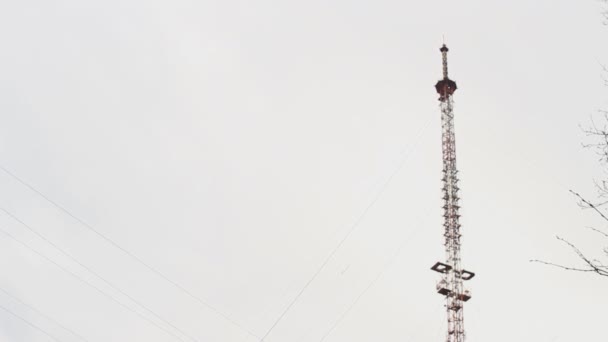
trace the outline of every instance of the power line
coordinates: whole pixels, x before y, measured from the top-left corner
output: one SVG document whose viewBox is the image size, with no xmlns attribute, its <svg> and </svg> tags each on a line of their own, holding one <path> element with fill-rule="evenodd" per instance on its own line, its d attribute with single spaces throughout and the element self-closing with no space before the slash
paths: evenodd
<svg viewBox="0 0 608 342">
<path fill-rule="evenodd" d="M 139 301 L 123 291 L 86 265 L 82 263 L 69 253 L 44 236 L 13 214 L 5 209 L 0 207 L 0 210 L 19 223 L 31 232 L 52 246 L 69 259 L 77 264 L 89 272 L 102 281 L 111 288 L 123 295 L 135 303 L 149 313 L 182 334 L 192 341 L 199 342 L 193 337 L 192 337 L 185 332 L 150 309 Z"/>
<path fill-rule="evenodd" d="M 237 322 L 229 316 L 196 295 L 149 264 L 144 261 L 133 253 L 123 247 L 77 216 L 30 184 L 17 176 L 1 164 L 0 169 L 12 178 L 32 191 L 37 194 L 52 205 L 79 223 L 83 227 L 92 232 L 102 239 L 134 260 L 138 263 L 182 292 L 216 314 L 223 318 L 234 326 L 245 332 L 249 335 L 259 340 L 259 337 L 247 328 Z"/>
<path fill-rule="evenodd" d="M 95 285 L 79 276 L 77 274 L 62 266 L 60 264 L 34 249 L 27 244 L 21 241 L 13 236 L 2 229 L 0 229 L 0 233 L 6 236 L 26 248 L 40 257 L 51 263 L 66 273 L 75 278 L 81 282 L 94 289 L 108 298 L 118 304 L 122 307 L 135 314 L 150 324 L 154 325 L 156 327 L 171 336 L 183 342 L 184 341 L 182 338 L 171 331 L 166 329 L 162 326 L 130 307 L 126 305 Z"/>
<path fill-rule="evenodd" d="M 310 285 L 317 277 L 361 222 L 368 212 L 375 204 L 379 199 L 386 189 L 388 185 L 404 165 L 407 158 L 430 123 L 430 118 L 419 131 L 416 135 L 415 142 L 412 146 L 404 155 L 398 166 L 383 184 L 377 194 L 359 216 L 343 238 L 327 257 L 312 277 L 290 303 L 264 335 L 262 338 L 261 338 L 234 320 L 230 317 L 200 298 L 147 263 L 140 258 L 111 239 L 59 204 L 30 184 L 20 178 L 5 167 L 0 164 L 0 169 L 15 180 L 31 190 L 61 211 L 76 221 L 82 226 L 89 230 L 149 270 L 187 295 L 226 320 L 249 335 L 263 342 L 293 306 Z"/>
<path fill-rule="evenodd" d="M 10 310 L 5 307 L 0 305 L 0 309 L 8 313 L 22 321 L 31 327 L 37 330 L 53 340 L 58 342 L 62 342 L 62 341 L 40 327 L 34 324 L 28 320 Z"/>
<path fill-rule="evenodd" d="M 297 301 L 310 285 L 317 277 L 358 226 L 369 211 L 376 203 L 387 188 L 389 184 L 405 164 L 405 162 L 430 123 L 430 118 L 418 132 L 415 137 L 415 141 L 410 148 L 405 154 L 395 169 L 381 186 L 380 189 L 369 204 L 365 208 L 340 241 L 328 255 L 312 276 L 274 322 L 270 328 L 266 332 L 260 340 L 262 342 L 266 339 L 294 305 Z"/>
<path fill-rule="evenodd" d="M 14 295 L 10 293 L 6 290 L 0 287 L 0 291 L 1 291 L 6 295 L 15 301 L 31 310 L 35 312 L 39 315 L 50 321 L 56 325 L 67 331 L 79 339 L 83 341 L 88 342 L 86 338 L 77 333 L 73 330 L 66 326 L 49 316 L 43 313 L 38 309 L 26 303 Z"/>
<path fill-rule="evenodd" d="M 387 262 L 383 265 L 381 269 L 376 276 L 366 287 L 355 299 L 349 306 L 332 325 L 325 333 L 319 341 L 319 342 L 323 342 L 344 319 L 352 310 L 364 296 L 377 282 L 381 278 L 384 273 L 393 263 L 397 257 L 406 245 L 411 241 L 413 236 L 421 230 L 419 229 L 425 225 L 422 224 L 418 226 L 419 228 L 409 234 L 406 239 L 402 241 L 397 249 L 391 256 Z M 429 217 L 430 211 L 424 216 L 423 223 Z"/>
</svg>

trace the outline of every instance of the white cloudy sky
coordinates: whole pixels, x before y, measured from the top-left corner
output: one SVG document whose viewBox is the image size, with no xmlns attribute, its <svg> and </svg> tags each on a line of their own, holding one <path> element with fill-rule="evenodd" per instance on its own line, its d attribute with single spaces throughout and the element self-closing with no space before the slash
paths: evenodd
<svg viewBox="0 0 608 342">
<path fill-rule="evenodd" d="M 433 291 L 438 277 L 428 268 L 443 257 L 440 191 L 440 118 L 433 86 L 441 74 L 439 49 L 444 35 L 450 49 L 450 75 L 457 81 L 456 128 L 463 203 L 464 263 L 478 275 L 469 284 L 474 295 L 464 311 L 468 341 L 605 341 L 606 278 L 561 271 L 529 262 L 534 257 L 576 265 L 576 257 L 553 237 L 558 234 L 597 254 L 603 242 L 585 226 L 604 227 L 591 212 L 579 210 L 568 188 L 593 197 L 592 181 L 604 176 L 593 153 L 580 147 L 585 138 L 580 128 L 608 104 L 600 63 L 608 63 L 608 27 L 602 25 L 602 3 L 595 0 L 477 1 L 211 1 L 35 1 L 4 1 L 0 6 L 0 165 L 180 286 L 170 284 L 0 169 L 0 338 L 4 341 L 152 341 L 251 342 L 264 335 L 344 238 L 348 237 L 264 341 L 274 342 L 442 341 L 446 324 L 442 298 Z M 184 289 L 220 312 L 215 312 L 187 294 Z M 89 271 L 112 283 L 114 290 Z"/>
</svg>

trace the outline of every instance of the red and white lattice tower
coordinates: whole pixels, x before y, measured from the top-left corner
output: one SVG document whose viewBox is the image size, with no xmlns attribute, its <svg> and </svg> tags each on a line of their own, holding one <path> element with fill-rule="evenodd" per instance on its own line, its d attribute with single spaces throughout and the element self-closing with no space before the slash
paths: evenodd
<svg viewBox="0 0 608 342">
<path fill-rule="evenodd" d="M 471 298 L 470 292 L 464 288 L 463 281 L 473 278 L 474 273 L 462 269 L 460 253 L 461 246 L 460 241 L 461 235 L 459 219 L 459 199 L 458 174 L 456 160 L 453 105 L 452 95 L 457 88 L 456 83 L 448 78 L 448 72 L 447 55 L 448 49 L 444 44 L 440 49 L 443 60 L 443 79 L 438 82 L 435 87 L 439 95 L 442 125 L 443 179 L 443 206 L 445 247 L 446 257 L 445 262 L 437 262 L 431 269 L 442 274 L 442 278 L 437 285 L 437 292 L 445 297 L 448 321 L 447 342 L 463 342 L 465 338 L 463 311 L 463 304 Z"/>
</svg>

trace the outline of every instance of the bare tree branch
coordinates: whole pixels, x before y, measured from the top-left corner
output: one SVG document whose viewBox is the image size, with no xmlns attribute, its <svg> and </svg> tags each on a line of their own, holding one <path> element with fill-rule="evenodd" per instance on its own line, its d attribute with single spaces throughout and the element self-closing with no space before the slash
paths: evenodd
<svg viewBox="0 0 608 342">
<path fill-rule="evenodd" d="M 608 238 L 608 233 L 602 231 L 593 227 L 587 227 L 587 228 L 596 232 Z"/>
<path fill-rule="evenodd" d="M 602 117 L 602 125 L 599 127 L 593 117 L 590 118 L 590 126 L 580 128 L 586 136 L 592 138 L 591 143 L 582 143 L 583 147 L 593 149 L 599 157 L 599 161 L 605 166 L 608 166 L 608 114 L 608 110 L 600 110 Z M 578 258 L 584 262 L 585 267 L 578 267 L 566 266 L 550 262 L 539 260 L 529 260 L 535 262 L 571 271 L 586 272 L 591 272 L 603 276 L 608 277 L 608 266 L 598 259 L 590 259 L 577 247 L 566 239 L 556 236 L 557 239 L 568 245 Z M 608 216 L 604 211 L 599 208 L 608 205 L 608 181 L 604 179 L 600 182 L 593 180 L 597 191 L 597 202 L 593 203 L 582 196 L 573 190 L 569 190 L 573 195 L 577 197 L 579 206 L 584 209 L 591 209 L 597 213 L 602 219 L 608 222 Z M 608 25 L 608 0 L 600 0 L 603 5 L 603 9 L 601 13 L 604 18 L 604 25 Z M 606 86 L 608 86 L 608 67 L 600 62 L 600 65 L 603 70 L 602 78 Z M 593 227 L 586 227 L 606 238 L 608 238 L 608 233 Z M 608 255 L 608 245 L 601 249 L 607 257 Z M 607 172 L 605 178 L 608 178 L 608 167 L 603 171 Z"/>
<path fill-rule="evenodd" d="M 575 192 L 572 190 L 570 190 L 571 193 L 577 197 L 578 197 L 581 202 L 584 203 L 587 208 L 591 208 L 599 214 L 604 220 L 608 221 L 608 218 L 603 212 L 599 210 L 597 206 L 592 203 L 588 201 L 579 194 Z"/>
<path fill-rule="evenodd" d="M 547 265 L 552 266 L 566 270 L 572 271 L 587 272 L 596 272 L 592 269 L 583 269 L 572 267 L 565 266 L 553 263 L 540 260 L 536 259 L 532 259 L 534 260 L 530 260 L 530 262 L 534 262 L 543 264 Z"/>
<path fill-rule="evenodd" d="M 571 271 L 584 272 L 591 272 L 599 274 L 599 275 L 608 277 L 608 266 L 606 266 L 597 260 L 591 260 L 586 257 L 575 245 L 564 239 L 556 235 L 556 238 L 566 244 L 576 253 L 579 258 L 585 262 L 588 268 L 581 268 L 561 265 L 553 263 L 540 260 L 530 260 L 531 262 L 535 262 Z"/>
</svg>

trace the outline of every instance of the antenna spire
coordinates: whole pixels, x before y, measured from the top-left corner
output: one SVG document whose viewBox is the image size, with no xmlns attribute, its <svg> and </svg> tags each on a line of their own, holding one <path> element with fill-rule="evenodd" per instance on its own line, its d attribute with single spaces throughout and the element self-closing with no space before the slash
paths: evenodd
<svg viewBox="0 0 608 342">
<path fill-rule="evenodd" d="M 449 50 L 445 44 L 446 43 L 444 43 L 440 50 L 442 52 L 443 68 L 443 77 L 444 79 L 448 79 L 448 68 L 447 53 Z"/>
<path fill-rule="evenodd" d="M 443 70 L 443 79 L 437 82 L 435 86 L 437 91 L 440 96 L 439 99 L 441 102 L 445 102 L 454 92 L 457 88 L 456 83 L 448 78 L 448 68 L 447 53 L 449 50 L 444 43 L 440 50 L 442 54 Z"/>
</svg>

